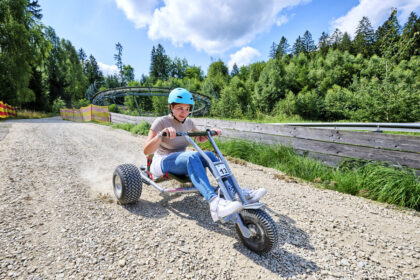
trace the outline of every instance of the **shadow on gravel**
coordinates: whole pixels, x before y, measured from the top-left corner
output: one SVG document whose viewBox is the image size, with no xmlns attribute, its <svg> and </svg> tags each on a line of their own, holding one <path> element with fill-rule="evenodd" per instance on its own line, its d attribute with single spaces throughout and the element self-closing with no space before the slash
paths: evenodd
<svg viewBox="0 0 420 280">
<path fill-rule="evenodd" d="M 287 216 L 277 213 L 270 209 L 267 210 L 276 223 L 279 234 L 279 242 L 278 247 L 268 254 L 263 256 L 254 253 L 247 249 L 238 239 L 234 225 L 232 223 L 222 224 L 213 222 L 210 216 L 208 205 L 199 194 L 186 195 L 184 194 L 174 194 L 164 198 L 160 201 L 154 203 L 140 199 L 136 204 L 132 205 L 122 206 L 128 211 L 136 215 L 142 216 L 147 218 L 158 219 L 168 216 L 170 212 L 183 219 L 195 221 L 197 225 L 213 232 L 227 236 L 236 238 L 237 241 L 233 246 L 238 252 L 254 261 L 254 263 L 263 267 L 282 277 L 292 277 L 294 276 L 313 273 L 319 270 L 319 267 L 313 262 L 301 257 L 282 248 L 287 243 L 293 246 L 306 250 L 315 251 L 314 247 L 310 243 L 310 236 L 304 231 L 295 226 L 295 221 Z M 171 201 L 182 196 L 184 196 L 182 200 Z"/>
<path fill-rule="evenodd" d="M 307 275 L 316 272 L 320 269 L 315 263 L 293 253 L 287 251 L 282 248 L 278 248 L 267 254 L 268 255 L 261 256 L 254 253 L 245 248 L 242 244 L 238 242 L 233 245 L 236 250 L 240 253 L 254 261 L 255 264 L 262 266 L 271 271 L 279 275 L 279 276 L 287 278 L 299 275 Z"/>
<path fill-rule="evenodd" d="M 208 230 L 231 237 L 234 237 L 239 241 L 233 245 L 238 252 L 251 259 L 258 265 L 262 266 L 282 277 L 292 277 L 297 275 L 314 273 L 320 268 L 313 262 L 287 251 L 282 248 L 286 243 L 306 250 L 315 251 L 314 247 L 310 243 L 310 237 L 306 232 L 295 226 L 295 221 L 287 216 L 279 214 L 271 210 L 268 211 L 275 221 L 277 225 L 279 233 L 279 241 L 278 248 L 274 250 L 265 256 L 261 256 L 250 251 L 238 239 L 234 225 L 231 223 L 226 224 L 214 223 L 210 217 L 208 205 L 199 194 L 184 197 L 184 199 L 170 202 L 170 198 L 161 201 L 167 210 L 184 219 L 194 220 L 196 224 Z"/>
<path fill-rule="evenodd" d="M 310 237 L 306 232 L 294 225 L 296 222 L 292 219 L 284 215 L 277 213 L 269 208 L 267 212 L 272 216 L 277 225 L 279 236 L 279 241 L 278 248 L 266 255 L 262 256 L 256 254 L 248 250 L 239 242 L 234 244 L 234 248 L 240 253 L 250 258 L 257 264 L 263 266 L 267 269 L 278 274 L 282 277 L 291 277 L 304 274 L 312 274 L 320 269 L 315 262 L 307 260 L 293 253 L 289 252 L 282 248 L 287 243 L 293 246 L 307 250 L 314 251 L 315 249 L 310 243 Z"/>
<path fill-rule="evenodd" d="M 133 214 L 147 218 L 158 219 L 166 217 L 169 213 L 167 209 L 163 206 L 161 202 L 157 202 L 153 203 L 146 200 L 141 199 L 135 204 L 122 205 L 123 208 Z"/>
</svg>

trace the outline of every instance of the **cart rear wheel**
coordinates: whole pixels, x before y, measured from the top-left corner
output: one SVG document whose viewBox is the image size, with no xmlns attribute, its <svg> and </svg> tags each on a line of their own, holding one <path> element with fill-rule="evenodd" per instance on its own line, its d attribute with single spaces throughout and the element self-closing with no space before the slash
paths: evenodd
<svg viewBox="0 0 420 280">
<path fill-rule="evenodd" d="M 138 169 L 135 165 L 131 164 L 123 164 L 118 166 L 114 172 L 113 177 L 113 187 L 114 193 L 116 197 L 121 204 L 128 204 L 137 202 L 141 194 L 142 190 L 142 182 L 140 173 Z"/>
<path fill-rule="evenodd" d="M 252 251 L 258 254 L 265 254 L 267 253 L 277 246 L 278 240 L 278 233 L 276 225 L 272 218 L 264 211 L 260 209 L 250 209 L 241 211 L 239 215 L 240 215 L 244 224 L 253 234 L 253 236 L 249 238 L 244 237 L 238 225 L 236 225 L 236 230 L 241 240 L 246 247 Z"/>
</svg>

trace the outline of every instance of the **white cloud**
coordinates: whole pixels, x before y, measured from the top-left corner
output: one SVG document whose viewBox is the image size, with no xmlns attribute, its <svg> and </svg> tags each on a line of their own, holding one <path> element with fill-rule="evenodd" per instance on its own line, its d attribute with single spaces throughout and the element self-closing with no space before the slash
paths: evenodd
<svg viewBox="0 0 420 280">
<path fill-rule="evenodd" d="M 101 62 L 98 62 L 98 65 L 100 69 L 105 76 L 111 75 L 115 75 L 118 74 L 118 69 L 116 65 L 108 65 Z"/>
<path fill-rule="evenodd" d="M 414 11 L 420 7 L 420 0 L 359 0 L 359 4 L 351 9 L 346 15 L 334 20 L 331 24 L 331 31 L 335 30 L 335 28 L 339 28 L 343 33 L 348 32 L 352 36 L 354 36 L 357 27 L 363 16 L 368 17 L 373 27 L 375 28 L 382 24 L 389 16 L 392 8 L 397 8 L 400 22 L 405 22 L 411 12 Z"/>
<path fill-rule="evenodd" d="M 154 9 L 158 6 L 159 0 L 143 0 L 139 1 L 133 0 L 115 0 L 117 7 L 124 11 L 127 18 L 135 23 L 136 28 L 142 28 L 146 26 L 151 23 L 153 17 L 153 13 Z"/>
<path fill-rule="evenodd" d="M 280 26 L 290 21 L 290 19 L 295 15 L 293 14 L 289 17 L 286 15 L 282 15 L 277 18 L 276 23 L 277 26 Z"/>
<path fill-rule="evenodd" d="M 246 45 L 254 39 L 256 35 L 268 30 L 275 24 L 284 24 L 288 19 L 286 15 L 278 17 L 279 13 L 285 9 L 298 5 L 310 2 L 310 0 L 232 0 L 228 1 L 220 0 L 207 1 L 203 0 L 186 1 L 182 0 L 164 0 L 160 7 L 156 7 L 157 1 L 148 0 L 146 5 L 143 1 L 129 0 L 115 0 L 118 7 L 124 11 L 128 19 L 134 22 L 137 27 L 148 27 L 148 37 L 154 40 L 169 39 L 175 45 L 181 45 L 185 43 L 189 43 L 199 50 L 203 50 L 208 53 L 222 53 L 229 49 Z M 154 9 L 152 14 L 149 9 Z"/>
<path fill-rule="evenodd" d="M 238 67 L 244 66 L 245 65 L 249 65 L 254 58 L 261 55 L 258 50 L 248 46 L 246 46 L 241 49 L 235 53 L 231 55 L 230 56 L 230 60 L 228 63 L 228 67 L 230 71 L 231 71 L 235 63 L 236 63 Z"/>
</svg>

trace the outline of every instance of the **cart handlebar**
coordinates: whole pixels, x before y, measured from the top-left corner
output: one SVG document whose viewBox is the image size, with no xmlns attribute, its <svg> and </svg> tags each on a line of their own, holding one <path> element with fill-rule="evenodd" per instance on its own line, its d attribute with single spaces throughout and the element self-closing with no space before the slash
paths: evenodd
<svg viewBox="0 0 420 280">
<path fill-rule="evenodd" d="M 191 137 L 202 136 L 208 136 L 208 132 L 210 132 L 210 135 L 214 136 L 217 135 L 217 132 L 212 130 L 208 130 L 204 131 L 200 131 L 184 132 L 178 132 L 177 131 L 176 136 L 183 136 L 187 135 Z M 164 132 L 162 134 L 163 137 L 166 137 L 168 133 Z"/>
</svg>

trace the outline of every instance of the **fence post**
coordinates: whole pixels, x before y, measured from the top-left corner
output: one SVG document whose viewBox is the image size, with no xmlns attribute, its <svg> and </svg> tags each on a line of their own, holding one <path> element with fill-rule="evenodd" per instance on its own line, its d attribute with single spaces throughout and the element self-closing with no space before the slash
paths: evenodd
<svg viewBox="0 0 420 280">
<path fill-rule="evenodd" d="M 4 102 L 0 101 L 0 118 L 5 118 L 4 112 L 3 103 Z"/>
</svg>

